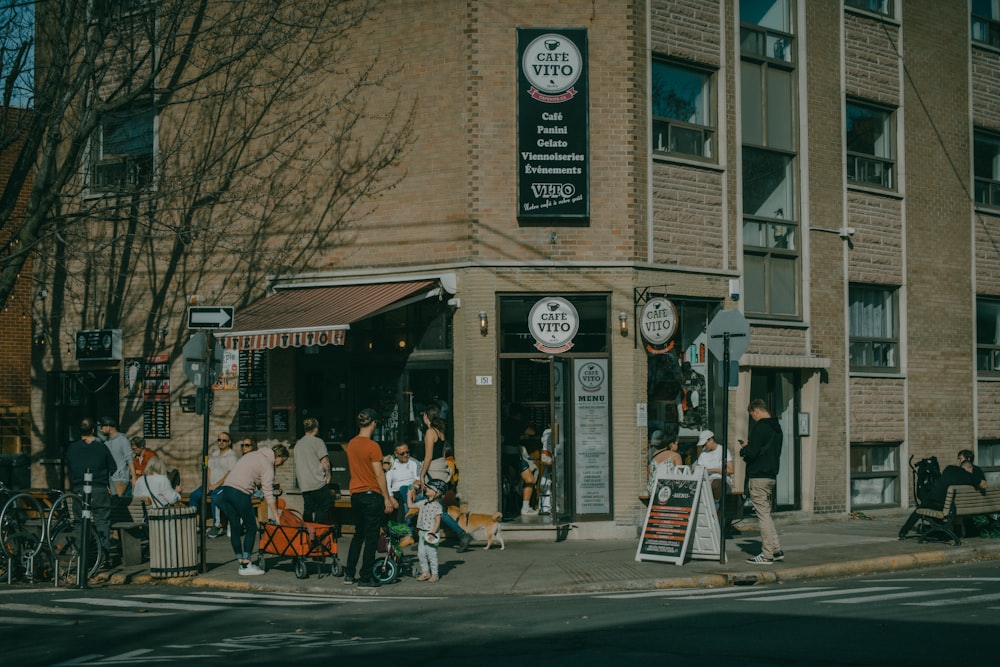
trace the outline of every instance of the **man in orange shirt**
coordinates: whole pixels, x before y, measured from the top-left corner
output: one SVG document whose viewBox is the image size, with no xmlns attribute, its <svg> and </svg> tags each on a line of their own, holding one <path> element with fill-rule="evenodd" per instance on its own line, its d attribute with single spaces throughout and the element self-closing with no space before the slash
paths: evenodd
<svg viewBox="0 0 1000 667">
<path fill-rule="evenodd" d="M 379 445 L 372 438 L 378 419 L 377 413 L 372 408 L 365 408 L 356 416 L 359 432 L 346 446 L 350 478 L 349 488 L 355 527 L 355 532 L 350 544 L 346 565 L 344 583 L 351 584 L 357 582 L 360 587 L 378 587 L 379 583 L 373 576 L 373 569 L 380 528 L 384 520 L 384 515 L 392 513 L 393 505 L 382 467 L 382 453 Z M 355 578 L 359 557 L 361 561 L 361 569 Z"/>
</svg>

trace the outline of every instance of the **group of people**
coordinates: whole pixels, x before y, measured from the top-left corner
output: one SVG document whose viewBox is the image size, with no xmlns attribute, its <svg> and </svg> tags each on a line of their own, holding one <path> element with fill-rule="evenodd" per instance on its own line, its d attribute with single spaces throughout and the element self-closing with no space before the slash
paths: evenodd
<svg viewBox="0 0 1000 667">
<path fill-rule="evenodd" d="M 779 470 L 783 438 L 779 421 L 771 415 L 764 401 L 755 398 L 748 406 L 748 413 L 751 423 L 747 439 L 738 441 L 740 455 L 745 464 L 746 475 L 744 490 L 757 515 L 761 536 L 761 552 L 747 559 L 748 563 L 764 565 L 783 560 L 784 556 L 771 515 L 776 481 Z M 733 487 L 734 463 L 726 447 L 717 442 L 713 431 L 703 430 L 696 445 L 701 450 L 694 465 L 706 468 L 716 504 L 721 502 L 723 467 L 725 471 L 728 489 Z M 658 476 L 669 472 L 684 463 L 679 451 L 678 430 L 676 426 L 668 432 L 657 430 L 651 435 L 650 446 L 652 453 L 649 463 L 649 485 L 647 491 L 651 495 Z"/>
<path fill-rule="evenodd" d="M 111 519 L 112 497 L 148 497 L 154 503 L 165 505 L 176 503 L 180 498 L 180 479 L 175 471 L 167 469 L 164 461 L 145 445 L 145 438 L 137 435 L 130 438 L 119 431 L 117 419 L 103 416 L 98 423 L 90 418 L 81 419 L 78 429 L 80 438 L 67 447 L 66 457 L 71 489 L 82 497 L 85 493 L 86 475 L 90 475 L 90 507 L 98 539 L 108 557 L 105 566 L 113 565 L 115 559 L 111 555 Z"/>
<path fill-rule="evenodd" d="M 459 538 L 458 551 L 466 551 L 472 536 L 462 530 L 446 510 L 443 501 L 455 473 L 445 435 L 446 426 L 438 404 L 431 404 L 421 413 L 425 428 L 423 437 L 424 461 L 419 463 L 412 459 L 407 444 L 397 444 L 392 458 L 385 458 L 378 443 L 372 439 L 379 417 L 375 410 L 368 408 L 361 410 L 357 416 L 358 435 L 349 441 L 346 448 L 350 477 L 350 493 L 355 529 L 349 548 L 345 569 L 344 583 L 376 588 L 380 583 L 374 578 L 373 571 L 379 534 L 388 517 L 404 508 L 417 511 L 415 526 L 421 572 L 417 578 L 421 581 L 436 582 L 440 577 L 438 555 L 441 525 L 445 526 Z"/>
</svg>

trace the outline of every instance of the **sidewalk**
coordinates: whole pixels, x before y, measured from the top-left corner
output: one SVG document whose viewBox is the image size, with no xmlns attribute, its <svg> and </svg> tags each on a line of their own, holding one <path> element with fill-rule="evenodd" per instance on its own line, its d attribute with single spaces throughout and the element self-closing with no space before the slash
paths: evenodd
<svg viewBox="0 0 1000 667">
<path fill-rule="evenodd" d="M 344 585 L 341 578 L 319 573 L 316 566 L 310 565 L 308 579 L 296 578 L 292 559 L 267 556 L 267 575 L 252 577 L 239 577 L 228 538 L 223 537 L 207 541 L 208 572 L 190 578 L 152 579 L 147 565 L 113 570 L 100 576 L 112 584 L 164 583 L 241 590 L 389 596 L 466 595 L 479 594 L 502 595 L 555 594 L 632 590 L 746 585 L 897 571 L 942 564 L 1000 559 L 1000 539 L 966 538 L 959 547 L 943 543 L 920 544 L 915 537 L 900 542 L 896 537 L 904 517 L 848 518 L 776 522 L 786 560 L 770 565 L 751 565 L 743 560 L 760 552 L 759 536 L 752 519 L 739 523 L 740 535 L 726 539 L 727 563 L 718 560 L 689 560 L 682 565 L 634 560 L 639 540 L 507 540 L 506 550 L 483 551 L 484 543 L 474 542 L 470 551 L 459 554 L 450 545 L 440 548 L 441 580 L 433 585 L 407 577 L 374 590 Z M 345 563 L 350 535 L 338 540 L 339 561 Z M 406 548 L 406 557 L 415 560 L 416 554 Z"/>
</svg>

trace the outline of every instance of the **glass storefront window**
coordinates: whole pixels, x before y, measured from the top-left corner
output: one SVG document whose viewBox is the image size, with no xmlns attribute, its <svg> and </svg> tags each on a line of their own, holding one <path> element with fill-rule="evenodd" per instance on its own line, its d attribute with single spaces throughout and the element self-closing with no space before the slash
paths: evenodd
<svg viewBox="0 0 1000 667">
<path fill-rule="evenodd" d="M 609 325 L 608 297 L 604 295 L 595 295 L 572 296 L 560 295 L 572 303 L 580 318 L 579 329 L 569 353 L 608 353 Z M 535 340 L 530 333 L 528 325 L 529 313 L 534 305 L 546 295 L 533 294 L 529 295 L 509 296 L 501 297 L 499 343 L 501 354 L 536 354 L 540 352 L 534 347 Z"/>
</svg>

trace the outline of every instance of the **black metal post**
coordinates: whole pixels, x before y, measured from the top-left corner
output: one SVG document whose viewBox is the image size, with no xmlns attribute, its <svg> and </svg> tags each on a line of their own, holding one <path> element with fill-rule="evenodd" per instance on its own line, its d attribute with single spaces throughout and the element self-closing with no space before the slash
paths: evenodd
<svg viewBox="0 0 1000 667">
<path fill-rule="evenodd" d="M 727 486 L 726 473 L 728 453 L 728 421 L 730 370 L 730 333 L 726 332 L 723 336 L 723 402 L 722 439 L 719 445 L 722 449 L 721 479 L 720 494 L 720 510 L 719 514 L 720 530 L 720 564 L 727 564 L 726 551 L 726 520 Z"/>
<path fill-rule="evenodd" d="M 77 589 L 89 589 L 88 549 L 90 532 L 92 524 L 92 516 L 91 505 L 93 486 L 93 473 L 88 469 L 84 474 L 83 499 L 83 508 L 81 514 L 80 539 L 80 554 L 77 565 Z"/>
</svg>

